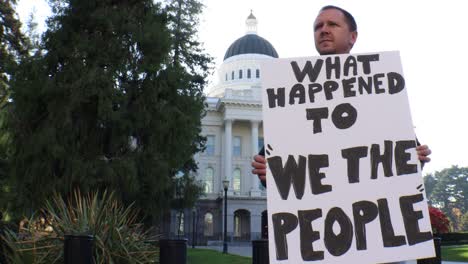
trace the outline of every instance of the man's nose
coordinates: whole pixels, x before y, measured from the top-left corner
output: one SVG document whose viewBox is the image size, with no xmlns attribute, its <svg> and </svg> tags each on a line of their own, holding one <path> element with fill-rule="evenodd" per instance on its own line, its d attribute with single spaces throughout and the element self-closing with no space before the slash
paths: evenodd
<svg viewBox="0 0 468 264">
<path fill-rule="evenodd" d="M 328 27 L 326 26 L 322 27 L 320 30 L 320 34 L 321 36 L 328 35 L 330 32 Z"/>
<path fill-rule="evenodd" d="M 323 25 L 319 30 L 320 30 L 320 35 L 325 35 L 330 33 L 329 28 L 327 25 Z"/>
</svg>

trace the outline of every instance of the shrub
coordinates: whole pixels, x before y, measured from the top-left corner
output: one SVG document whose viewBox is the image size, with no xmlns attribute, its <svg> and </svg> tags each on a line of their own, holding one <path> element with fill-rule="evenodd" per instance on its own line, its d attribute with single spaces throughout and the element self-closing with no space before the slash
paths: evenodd
<svg viewBox="0 0 468 264">
<path fill-rule="evenodd" d="M 429 207 L 429 211 L 431 224 L 432 228 L 433 234 L 440 234 L 449 232 L 450 222 L 445 214 L 439 209 L 433 207 Z"/>
<path fill-rule="evenodd" d="M 32 263 L 43 264 L 63 263 L 63 240 L 65 235 L 92 235 L 95 239 L 94 256 L 96 264 L 103 264 L 114 263 L 118 264 L 143 263 L 156 263 L 158 252 L 155 247 L 147 242 L 151 239 L 148 231 L 144 231 L 143 225 L 137 222 L 138 212 L 131 206 L 125 207 L 110 193 L 105 192 L 101 194 L 97 192 L 84 196 L 77 191 L 66 201 L 57 194 L 52 201 L 47 202 L 43 212 L 52 228 L 52 232 L 45 232 L 34 225 L 30 225 L 24 231 L 17 234 L 7 230 L 3 239 L 6 243 L 6 255 L 10 263 Z M 38 221 L 31 220 L 28 222 L 33 223 Z"/>
</svg>

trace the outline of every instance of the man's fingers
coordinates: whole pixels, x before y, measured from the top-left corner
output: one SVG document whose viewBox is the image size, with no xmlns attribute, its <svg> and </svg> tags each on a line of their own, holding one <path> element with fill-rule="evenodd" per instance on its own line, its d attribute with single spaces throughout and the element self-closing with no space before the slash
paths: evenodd
<svg viewBox="0 0 468 264">
<path fill-rule="evenodd" d="M 253 169 L 252 172 L 254 174 L 256 174 L 260 176 L 263 175 L 263 176 L 266 175 L 266 169 Z"/>
<path fill-rule="evenodd" d="M 429 162 L 431 159 L 428 157 L 432 152 L 427 145 L 420 145 L 422 146 L 417 146 L 416 149 L 418 156 L 419 160 L 425 162 Z"/>
<path fill-rule="evenodd" d="M 251 165 L 252 165 L 253 168 L 252 173 L 257 175 L 260 180 L 264 183 L 265 183 L 266 179 L 266 167 L 267 169 L 266 161 L 265 157 L 261 155 L 255 155 L 254 158 L 254 160 Z"/>
<path fill-rule="evenodd" d="M 427 145 L 421 145 L 422 146 L 418 146 L 416 149 L 418 153 L 418 154 L 425 155 L 430 155 L 432 152 Z"/>
<path fill-rule="evenodd" d="M 431 159 L 429 157 L 420 155 L 418 157 L 420 161 L 427 162 L 429 162 Z"/>
<path fill-rule="evenodd" d="M 254 161 L 253 160 L 252 164 L 251 164 L 254 169 L 264 169 L 266 168 L 266 164 L 264 163 L 262 163 Z"/>
<path fill-rule="evenodd" d="M 260 163 L 266 164 L 266 160 L 264 156 L 260 155 L 255 155 L 254 157 L 254 161 Z"/>
</svg>

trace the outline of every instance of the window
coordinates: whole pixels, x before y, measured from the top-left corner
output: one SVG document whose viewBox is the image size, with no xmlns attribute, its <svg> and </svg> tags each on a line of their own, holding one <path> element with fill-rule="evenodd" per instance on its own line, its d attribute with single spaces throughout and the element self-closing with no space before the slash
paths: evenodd
<svg viewBox="0 0 468 264">
<path fill-rule="evenodd" d="M 258 150 L 261 150 L 264 146 L 264 139 L 263 137 L 259 137 L 258 140 Z"/>
<path fill-rule="evenodd" d="M 234 71 L 232 71 L 231 78 L 233 81 L 234 79 Z"/>
<path fill-rule="evenodd" d="M 241 70 L 239 70 L 239 79 L 242 79 L 243 75 L 243 71 Z"/>
<path fill-rule="evenodd" d="M 225 81 L 228 81 L 228 74 L 226 72 L 225 77 Z"/>
<path fill-rule="evenodd" d="M 233 173 L 233 190 L 237 192 L 239 192 L 241 188 L 241 170 L 238 168 L 236 168 Z"/>
<path fill-rule="evenodd" d="M 177 229 L 177 235 L 183 235 L 184 233 L 184 213 L 182 212 L 177 212 L 176 215 L 176 222 L 177 226 L 176 231 Z"/>
<path fill-rule="evenodd" d="M 233 139 L 233 156 L 238 157 L 242 156 L 241 155 L 241 137 L 239 136 L 235 136 Z"/>
<path fill-rule="evenodd" d="M 215 136 L 213 135 L 208 135 L 207 137 L 205 153 L 208 156 L 214 156 L 215 150 Z"/>
<path fill-rule="evenodd" d="M 208 213 L 205 214 L 204 219 L 204 236 L 213 236 L 213 214 L 208 212 Z"/>
<path fill-rule="evenodd" d="M 258 69 L 256 69 L 256 78 L 260 78 L 260 70 Z"/>
<path fill-rule="evenodd" d="M 205 172 L 204 185 L 204 189 L 205 193 L 212 193 L 213 191 L 213 186 L 214 172 L 213 168 L 207 168 Z"/>
<path fill-rule="evenodd" d="M 241 236 L 241 232 L 240 217 L 239 215 L 235 215 L 234 220 L 234 235 L 235 237 L 239 237 Z"/>
<path fill-rule="evenodd" d="M 251 69 L 248 69 L 247 72 L 247 78 L 250 79 L 251 77 Z"/>
</svg>

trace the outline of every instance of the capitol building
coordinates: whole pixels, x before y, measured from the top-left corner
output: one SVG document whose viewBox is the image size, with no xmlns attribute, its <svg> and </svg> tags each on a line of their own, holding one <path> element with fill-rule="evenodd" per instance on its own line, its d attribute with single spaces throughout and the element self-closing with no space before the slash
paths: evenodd
<svg viewBox="0 0 468 264">
<path fill-rule="evenodd" d="M 183 213 L 175 212 L 171 213 L 171 231 L 172 235 L 182 234 L 189 239 L 189 245 L 195 237 L 196 245 L 207 245 L 219 243 L 223 240 L 224 212 L 224 192 L 223 181 L 228 180 L 229 184 L 227 195 L 227 224 L 228 242 L 246 242 L 260 238 L 265 235 L 267 223 L 266 204 L 266 191 L 259 181 L 256 175 L 252 174 L 251 162 L 253 157 L 263 146 L 262 106 L 261 97 L 261 84 L 260 77 L 262 73 L 259 64 L 262 60 L 278 58 L 278 54 L 271 43 L 257 34 L 257 18 L 251 13 L 246 20 L 246 34 L 233 42 L 225 53 L 223 63 L 217 71 L 218 75 L 217 84 L 209 90 L 206 100 L 206 115 L 202 120 L 202 135 L 207 138 L 206 149 L 195 157 L 198 167 L 196 178 L 204 184 L 205 194 L 197 203 L 195 209 L 187 210 Z M 182 225 L 175 224 L 182 220 Z"/>
</svg>

